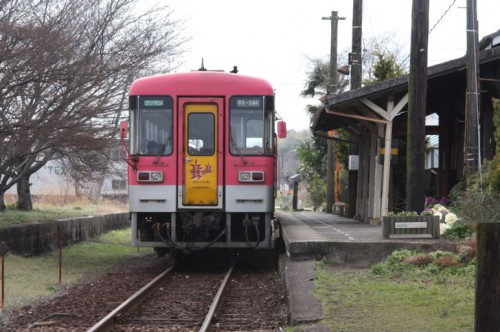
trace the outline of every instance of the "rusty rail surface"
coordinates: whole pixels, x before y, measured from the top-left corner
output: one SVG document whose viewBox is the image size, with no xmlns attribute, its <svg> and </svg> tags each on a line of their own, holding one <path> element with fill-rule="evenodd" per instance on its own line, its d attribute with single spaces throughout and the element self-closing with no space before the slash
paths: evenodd
<svg viewBox="0 0 500 332">
<path fill-rule="evenodd" d="M 121 304 L 105 317 L 88 330 L 88 332 L 98 332 L 107 331 L 111 329 L 115 323 L 116 319 L 130 312 L 142 302 L 151 292 L 155 290 L 160 283 L 163 282 L 173 269 L 173 267 L 170 267 Z M 214 316 L 220 303 L 222 296 L 234 269 L 233 265 L 226 273 L 213 300 L 205 319 L 199 331 L 202 332 L 206 332 L 211 330 L 211 324 Z"/>
<path fill-rule="evenodd" d="M 227 283 L 233 271 L 234 267 L 232 265 L 226 274 L 221 284 L 211 305 L 208 313 L 199 331 L 201 332 L 205 332 L 210 330 L 212 320 L 215 313 L 222 297 L 224 291 L 227 285 Z"/>
<path fill-rule="evenodd" d="M 114 324 L 116 318 L 131 311 L 145 299 L 160 283 L 164 281 L 167 276 L 173 271 L 174 267 L 170 267 L 163 272 L 154 279 L 121 304 L 105 317 L 100 321 L 88 330 L 88 332 L 97 332 L 106 331 L 110 329 Z"/>
</svg>

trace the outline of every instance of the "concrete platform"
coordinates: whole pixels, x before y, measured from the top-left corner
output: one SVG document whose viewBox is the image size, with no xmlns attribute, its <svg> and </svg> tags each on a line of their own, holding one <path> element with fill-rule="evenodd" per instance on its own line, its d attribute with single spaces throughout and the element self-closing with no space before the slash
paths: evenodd
<svg viewBox="0 0 500 332">
<path fill-rule="evenodd" d="M 417 250 L 425 252 L 439 250 L 454 250 L 455 244 L 451 241 L 436 239 L 417 238 L 399 239 L 383 239 L 381 226 L 366 224 L 356 220 L 329 214 L 313 212 L 293 212 L 277 211 L 276 215 L 279 221 L 288 257 L 293 260 L 300 259 L 326 257 L 340 264 L 347 264 L 354 267 L 367 267 L 382 260 L 395 250 L 406 249 Z"/>
<path fill-rule="evenodd" d="M 314 295 L 315 285 L 315 260 L 319 258 L 326 258 L 337 263 L 354 267 L 365 268 L 382 261 L 391 253 L 396 250 L 406 249 L 427 252 L 438 250 L 454 251 L 456 244 L 451 241 L 436 239 L 383 239 L 381 226 L 366 224 L 359 221 L 330 214 L 311 212 L 294 212 L 276 211 L 276 215 L 281 228 L 282 234 L 286 249 L 286 257 L 280 257 L 280 272 L 286 290 L 289 309 L 289 323 L 293 325 L 318 321 L 323 318 L 323 309 L 321 301 Z"/>
</svg>

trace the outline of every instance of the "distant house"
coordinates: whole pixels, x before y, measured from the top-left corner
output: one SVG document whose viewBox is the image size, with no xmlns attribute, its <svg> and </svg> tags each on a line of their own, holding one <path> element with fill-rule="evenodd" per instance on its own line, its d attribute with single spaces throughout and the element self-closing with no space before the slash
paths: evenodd
<svg viewBox="0 0 500 332">
<path fill-rule="evenodd" d="M 122 155 L 122 151 L 118 143 L 111 151 L 111 156 L 112 162 L 108 174 L 105 178 L 101 190 L 101 195 L 106 198 L 121 197 L 128 195 L 128 173 L 127 163 L 123 160 Z"/>
<path fill-rule="evenodd" d="M 32 195 L 43 195 L 66 196 L 71 196 L 75 195 L 75 188 L 73 184 L 66 175 L 67 173 L 64 166 L 59 161 L 50 161 L 38 171 L 30 177 L 31 188 L 30 188 Z M 11 194 L 16 194 L 16 188 L 14 186 L 7 192 Z"/>
<path fill-rule="evenodd" d="M 76 196 L 76 183 L 75 179 L 71 177 L 63 162 L 58 160 L 48 161 L 48 163 L 30 177 L 31 188 L 30 189 L 32 195 L 41 196 L 47 195 L 50 196 Z M 112 161 L 108 173 L 105 177 L 101 189 L 101 197 L 109 198 L 126 196 L 128 194 L 127 181 L 127 165 L 124 161 L 120 159 L 120 152 L 119 145 L 111 150 L 111 157 Z M 77 179 L 79 187 L 80 194 L 86 196 L 91 196 L 94 191 L 97 190 L 100 184 L 95 181 L 85 181 L 85 179 Z M 7 190 L 7 194 L 14 195 L 18 195 L 15 186 Z"/>
</svg>

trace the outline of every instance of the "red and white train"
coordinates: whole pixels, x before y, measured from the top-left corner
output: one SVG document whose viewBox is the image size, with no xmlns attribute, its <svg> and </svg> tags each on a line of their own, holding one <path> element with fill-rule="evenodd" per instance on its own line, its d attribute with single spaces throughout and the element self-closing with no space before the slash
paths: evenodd
<svg viewBox="0 0 500 332">
<path fill-rule="evenodd" d="M 129 97 L 129 121 L 121 124 L 121 136 L 123 143 L 128 136 L 127 150 L 129 201 L 132 229 L 132 246 L 154 247 L 160 256 L 171 250 L 189 250 L 207 248 L 273 248 L 274 216 L 274 205 L 277 181 L 277 144 L 276 125 L 279 137 L 286 137 L 286 124 L 279 120 L 276 124 L 275 99 L 273 87 L 266 80 L 230 73 L 203 71 L 168 74 L 137 79 L 131 86 Z"/>
</svg>

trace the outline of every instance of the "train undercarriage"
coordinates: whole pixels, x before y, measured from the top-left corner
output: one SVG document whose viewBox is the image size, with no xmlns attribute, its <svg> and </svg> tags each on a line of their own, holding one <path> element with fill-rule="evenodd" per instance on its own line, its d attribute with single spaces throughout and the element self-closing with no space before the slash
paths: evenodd
<svg viewBox="0 0 500 332">
<path fill-rule="evenodd" d="M 154 247 L 159 257 L 172 251 L 191 251 L 209 248 L 239 248 L 268 249 L 273 247 L 278 231 L 276 220 L 272 218 L 272 213 L 229 213 L 197 210 L 174 213 L 147 212 L 139 213 L 132 213 L 132 229 L 138 231 L 132 237 L 132 245 L 147 247 Z"/>
</svg>

